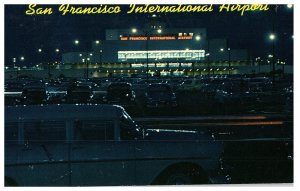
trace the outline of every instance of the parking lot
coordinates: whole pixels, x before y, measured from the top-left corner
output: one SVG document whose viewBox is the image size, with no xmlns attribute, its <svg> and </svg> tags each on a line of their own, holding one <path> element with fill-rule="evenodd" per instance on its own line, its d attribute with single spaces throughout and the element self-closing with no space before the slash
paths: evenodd
<svg viewBox="0 0 300 191">
<path fill-rule="evenodd" d="M 5 105 L 62 104 L 115 104 L 124 106 L 126 110 L 137 122 L 146 128 L 186 129 L 210 131 L 215 134 L 216 140 L 225 142 L 224 158 L 229 166 L 232 183 L 282 183 L 293 182 L 293 84 L 290 78 L 279 78 L 273 81 L 267 77 L 231 76 L 215 76 L 205 77 L 199 76 L 195 78 L 151 78 L 147 80 L 142 78 L 117 78 L 81 79 L 58 79 L 54 80 L 30 79 L 18 79 L 7 81 L 5 88 Z M 154 88 L 149 84 L 159 84 Z"/>
</svg>

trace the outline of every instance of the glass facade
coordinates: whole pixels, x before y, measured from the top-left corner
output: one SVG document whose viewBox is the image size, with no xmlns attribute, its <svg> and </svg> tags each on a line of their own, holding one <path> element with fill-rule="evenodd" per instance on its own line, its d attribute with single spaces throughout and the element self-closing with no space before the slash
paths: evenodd
<svg viewBox="0 0 300 191">
<path fill-rule="evenodd" d="M 200 61 L 205 59 L 205 50 L 150 50 L 148 51 L 118 51 L 118 61 L 122 62 L 129 61 L 145 61 L 147 58 L 147 53 L 148 55 L 148 60 L 151 61 L 162 61 L 166 60 L 171 61 L 171 60 L 180 61 Z"/>
</svg>

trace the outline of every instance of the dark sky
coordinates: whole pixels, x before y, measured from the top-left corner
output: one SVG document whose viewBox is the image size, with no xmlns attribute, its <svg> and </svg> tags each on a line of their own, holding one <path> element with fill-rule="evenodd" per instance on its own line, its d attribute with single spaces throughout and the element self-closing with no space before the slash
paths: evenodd
<svg viewBox="0 0 300 191">
<path fill-rule="evenodd" d="M 59 60 L 60 56 L 55 53 L 55 48 L 59 48 L 62 52 L 75 51 L 73 42 L 76 38 L 82 41 L 91 42 L 97 39 L 102 40 L 104 36 L 105 29 L 120 28 L 132 28 L 130 27 L 142 28 L 147 20 L 147 14 L 125 14 L 129 6 L 125 5 L 121 6 L 122 13 L 116 14 L 82 15 L 69 15 L 63 16 L 57 11 L 59 6 L 51 5 L 41 7 L 53 7 L 54 12 L 50 15 L 24 15 L 29 5 L 5 5 L 5 59 L 6 65 L 11 64 L 12 58 L 15 57 L 19 60 L 20 56 L 25 56 L 24 64 L 36 63 L 42 59 L 47 61 Z M 274 11 L 275 7 L 273 4 L 267 12 L 246 12 L 242 17 L 240 13 L 232 12 L 228 13 L 223 12 L 221 13 L 217 12 L 218 6 L 215 6 L 214 11 L 210 13 L 170 13 L 161 15 L 162 20 L 166 23 L 166 27 L 173 28 L 185 27 L 189 28 L 196 27 L 203 27 L 207 29 L 208 38 L 227 38 L 229 45 L 233 49 L 237 48 L 248 49 L 250 53 L 253 57 L 259 56 L 263 57 L 272 52 L 272 45 L 268 39 L 268 34 L 272 32 L 274 24 L 274 30 L 277 36 L 275 47 L 275 55 L 281 59 L 288 59 L 289 63 L 292 64 L 293 50 L 293 9 L 288 9 L 285 4 L 277 6 L 277 12 Z M 37 51 L 38 48 L 42 48 L 44 54 L 41 59 Z"/>
</svg>

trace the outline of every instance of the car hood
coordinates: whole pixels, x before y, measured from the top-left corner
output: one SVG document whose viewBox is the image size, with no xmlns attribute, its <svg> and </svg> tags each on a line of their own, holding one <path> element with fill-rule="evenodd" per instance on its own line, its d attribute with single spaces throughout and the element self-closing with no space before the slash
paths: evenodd
<svg viewBox="0 0 300 191">
<path fill-rule="evenodd" d="M 212 134 L 208 132 L 199 131 L 189 130 L 184 130 L 166 129 L 146 129 L 144 138 L 147 140 L 177 140 L 175 141 L 182 140 L 197 140 L 214 141 L 214 138 Z"/>
</svg>

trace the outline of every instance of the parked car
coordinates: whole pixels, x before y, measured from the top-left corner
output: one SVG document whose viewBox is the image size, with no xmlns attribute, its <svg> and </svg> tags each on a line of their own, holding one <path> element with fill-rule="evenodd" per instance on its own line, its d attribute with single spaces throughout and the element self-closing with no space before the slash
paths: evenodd
<svg viewBox="0 0 300 191">
<path fill-rule="evenodd" d="M 107 89 L 107 94 L 108 95 L 104 96 L 103 101 L 106 103 L 112 104 L 127 105 L 131 105 L 135 103 L 135 93 L 132 89 L 132 85 L 130 83 L 124 82 L 114 82 L 109 85 Z"/>
<path fill-rule="evenodd" d="M 196 91 L 201 90 L 201 88 L 205 85 L 201 80 L 195 79 L 187 79 L 183 81 L 178 88 L 177 91 Z"/>
<path fill-rule="evenodd" d="M 92 90 L 90 86 L 86 85 L 72 85 L 68 88 L 65 100 L 68 103 L 89 103 L 93 102 L 93 99 L 94 95 Z"/>
<path fill-rule="evenodd" d="M 13 81 L 5 83 L 5 92 L 21 92 L 24 86 L 21 82 L 16 81 Z"/>
<path fill-rule="evenodd" d="M 22 91 L 20 102 L 23 104 L 44 104 L 48 102 L 49 98 L 49 96 L 47 92 L 45 87 L 39 86 L 25 86 Z"/>
<path fill-rule="evenodd" d="M 177 104 L 177 99 L 175 94 L 170 86 L 171 85 L 159 83 L 154 83 L 156 84 L 151 84 L 147 87 L 145 95 L 146 107 L 152 108 L 161 107 L 175 107 L 179 104 Z"/>
</svg>

